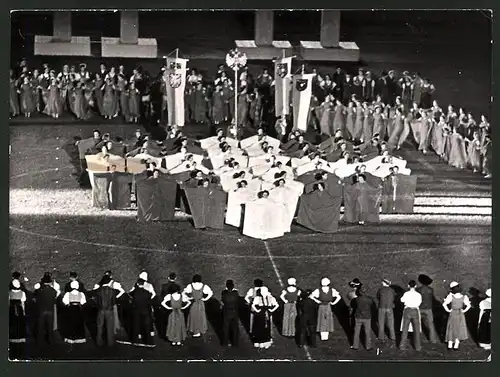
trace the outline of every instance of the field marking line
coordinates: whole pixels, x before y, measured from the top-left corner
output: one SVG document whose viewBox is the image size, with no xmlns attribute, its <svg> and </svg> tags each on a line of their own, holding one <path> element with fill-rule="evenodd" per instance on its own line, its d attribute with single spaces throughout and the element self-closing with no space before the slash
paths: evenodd
<svg viewBox="0 0 500 377">
<path fill-rule="evenodd" d="M 72 169 L 72 167 L 66 166 L 59 168 L 54 168 L 42 170 L 34 171 L 29 172 L 15 175 L 9 177 L 9 179 L 16 179 L 21 178 L 27 176 L 33 175 L 46 173 L 55 171 L 66 170 Z"/>
<path fill-rule="evenodd" d="M 85 241 L 66 238 L 54 235 L 50 235 L 34 232 L 9 225 L 9 228 L 14 231 L 38 237 L 72 243 L 115 249 L 158 252 L 173 254 L 195 255 L 226 258 L 229 257 L 237 258 L 264 259 L 270 259 L 269 252 L 266 253 L 269 255 L 248 255 L 226 254 L 214 254 L 208 253 L 192 252 L 141 247 L 135 247 L 124 245 L 99 243 L 95 242 Z M 388 255 L 421 252 L 442 249 L 454 248 L 466 245 L 472 245 L 481 243 L 483 241 L 476 241 L 466 243 L 447 245 L 442 245 L 433 247 L 414 249 L 390 251 L 377 253 L 366 253 L 362 255 L 366 256 Z M 275 259 L 291 259 L 314 258 L 356 257 L 360 254 L 351 253 L 337 254 L 312 255 L 286 256 L 272 256 L 273 264 Z"/>
<path fill-rule="evenodd" d="M 282 289 L 286 288 L 278 268 L 275 262 L 268 243 L 265 239 L 263 242 L 264 242 L 265 248 L 274 270 L 276 276 Z M 312 357 L 307 346 L 308 345 L 303 345 L 303 348 L 306 354 L 307 359 L 311 361 L 313 361 Z"/>
</svg>

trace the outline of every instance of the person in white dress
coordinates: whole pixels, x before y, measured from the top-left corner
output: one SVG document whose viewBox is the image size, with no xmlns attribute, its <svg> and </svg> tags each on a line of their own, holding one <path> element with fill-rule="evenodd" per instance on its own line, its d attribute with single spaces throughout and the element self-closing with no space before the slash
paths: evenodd
<svg viewBox="0 0 500 377">
<path fill-rule="evenodd" d="M 317 332 L 319 332 L 321 340 L 324 341 L 328 340 L 329 334 L 334 331 L 334 321 L 332 309 L 331 307 L 337 304 L 341 300 L 341 296 L 337 290 L 330 286 L 331 282 L 328 278 L 323 278 L 321 281 L 321 287 L 316 289 L 311 293 L 310 298 L 318 304 L 319 304 L 317 323 Z"/>
</svg>

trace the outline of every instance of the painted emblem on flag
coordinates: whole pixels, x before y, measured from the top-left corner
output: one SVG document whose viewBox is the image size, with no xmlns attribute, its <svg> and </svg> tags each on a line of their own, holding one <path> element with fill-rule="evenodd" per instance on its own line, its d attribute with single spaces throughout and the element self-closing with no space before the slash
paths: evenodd
<svg viewBox="0 0 500 377">
<path fill-rule="evenodd" d="M 308 80 L 306 79 L 297 79 L 296 82 L 296 89 L 299 91 L 303 91 L 307 88 L 308 84 Z"/>
<path fill-rule="evenodd" d="M 180 63 L 173 61 L 170 64 L 170 69 L 181 69 L 182 67 L 182 65 Z"/>
<path fill-rule="evenodd" d="M 288 73 L 288 64 L 282 63 L 278 63 L 277 66 L 277 75 L 282 78 L 286 77 Z"/>
<path fill-rule="evenodd" d="M 173 89 L 180 87 L 180 86 L 182 82 L 182 75 L 179 73 L 170 73 L 169 76 L 169 84 Z"/>
</svg>

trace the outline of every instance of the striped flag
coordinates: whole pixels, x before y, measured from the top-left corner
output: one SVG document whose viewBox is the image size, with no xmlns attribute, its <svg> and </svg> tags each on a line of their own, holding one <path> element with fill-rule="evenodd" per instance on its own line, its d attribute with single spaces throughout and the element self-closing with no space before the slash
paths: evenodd
<svg viewBox="0 0 500 377">
<path fill-rule="evenodd" d="M 176 58 L 167 58 L 167 66 L 166 70 L 167 80 L 167 96 L 168 118 L 168 125 L 182 127 L 185 123 L 185 110 L 184 97 L 186 81 L 186 68 L 188 59 Z"/>
<path fill-rule="evenodd" d="M 275 60 L 275 108 L 276 116 L 278 117 L 290 114 L 290 96 L 292 80 L 291 70 L 292 62 L 292 57 L 288 57 Z"/>
<path fill-rule="evenodd" d="M 307 125 L 308 115 L 310 111 L 310 107 L 312 91 L 312 80 L 315 74 L 298 74 L 293 76 L 293 123 L 294 121 L 293 130 L 300 130 L 306 132 L 307 130 Z"/>
</svg>

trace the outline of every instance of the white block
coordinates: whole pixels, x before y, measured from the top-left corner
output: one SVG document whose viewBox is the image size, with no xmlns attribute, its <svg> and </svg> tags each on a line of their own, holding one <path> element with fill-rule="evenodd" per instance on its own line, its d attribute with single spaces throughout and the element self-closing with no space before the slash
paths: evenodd
<svg viewBox="0 0 500 377">
<path fill-rule="evenodd" d="M 360 52 L 359 48 L 355 42 L 339 42 L 339 48 L 324 48 L 319 41 L 300 41 L 300 53 L 304 60 L 309 60 L 346 61 L 358 61 L 360 56 Z"/>
<path fill-rule="evenodd" d="M 120 42 L 120 38 L 103 37 L 101 38 L 102 48 L 102 57 L 122 57 L 127 58 L 131 57 L 142 58 L 158 58 L 158 50 L 156 38 L 139 38 L 137 44 L 124 44 Z"/>
<path fill-rule="evenodd" d="M 236 40 L 235 44 L 239 51 L 244 52 L 249 60 L 270 60 L 274 58 L 282 56 L 282 50 L 288 50 L 288 55 L 292 55 L 293 51 L 293 47 L 289 41 L 273 41 L 271 46 L 257 46 L 254 40 Z"/>
<path fill-rule="evenodd" d="M 57 56 L 91 56 L 91 48 L 90 37 L 76 36 L 71 36 L 71 42 L 66 42 L 54 41 L 53 36 L 37 35 L 36 34 L 34 44 L 34 55 Z"/>
</svg>

